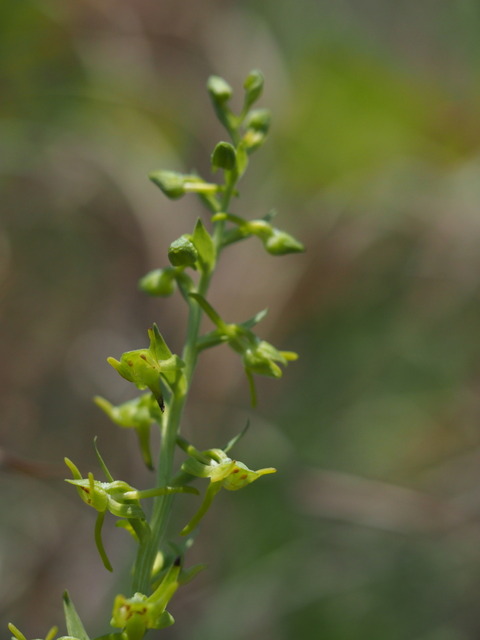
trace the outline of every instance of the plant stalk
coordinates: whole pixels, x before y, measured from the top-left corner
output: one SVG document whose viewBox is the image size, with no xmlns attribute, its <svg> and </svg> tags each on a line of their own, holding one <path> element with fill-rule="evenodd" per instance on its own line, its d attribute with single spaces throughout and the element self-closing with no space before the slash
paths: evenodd
<svg viewBox="0 0 480 640">
<path fill-rule="evenodd" d="M 183 354 L 186 382 L 184 390 L 172 394 L 171 401 L 165 411 L 162 428 L 162 443 L 158 460 L 157 487 L 167 486 L 171 483 L 173 474 L 173 464 L 177 435 L 179 431 L 183 410 L 196 364 L 198 355 L 196 344 L 198 339 L 201 317 L 201 309 L 197 303 L 193 301 L 189 306 L 190 310 L 187 331 L 187 338 Z M 135 565 L 132 587 L 133 592 L 149 593 L 151 576 L 156 556 L 165 535 L 174 498 L 173 494 L 157 496 L 154 500 L 152 514 L 150 522 L 150 534 L 144 543 L 140 544 Z M 202 296 L 206 295 L 210 281 L 210 274 L 202 274 L 199 282 L 198 291 Z"/>
</svg>

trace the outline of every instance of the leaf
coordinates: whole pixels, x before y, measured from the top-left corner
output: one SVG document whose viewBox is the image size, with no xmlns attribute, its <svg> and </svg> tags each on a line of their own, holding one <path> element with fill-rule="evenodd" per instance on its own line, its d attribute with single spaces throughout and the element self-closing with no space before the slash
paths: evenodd
<svg viewBox="0 0 480 640">
<path fill-rule="evenodd" d="M 183 536 L 188 534 L 192 532 L 196 527 L 199 523 L 205 514 L 208 510 L 215 496 L 222 487 L 221 482 L 211 482 L 208 487 L 204 497 L 204 499 L 199 509 L 186 526 L 182 530 L 179 534 Z"/>
<path fill-rule="evenodd" d="M 223 450 L 227 454 L 238 442 L 246 433 L 249 428 L 250 424 L 250 422 L 248 418 L 245 426 L 240 433 L 235 436 L 235 437 L 231 439 Z"/>
<path fill-rule="evenodd" d="M 210 319 L 217 327 L 221 331 L 225 332 L 227 329 L 227 324 L 223 321 L 219 315 L 202 295 L 193 292 L 188 295 L 195 300 Z"/>
<path fill-rule="evenodd" d="M 260 311 L 254 316 L 241 324 L 241 326 L 247 329 L 251 329 L 265 318 L 268 312 L 268 309 L 264 309 Z"/>
<path fill-rule="evenodd" d="M 245 145 L 242 140 L 237 147 L 236 161 L 238 176 L 241 177 L 247 169 L 248 163 L 248 153 Z"/>
<path fill-rule="evenodd" d="M 97 458 L 98 461 L 108 481 L 109 482 L 113 482 L 113 478 L 108 469 L 98 449 L 97 444 L 97 436 L 95 436 L 94 441 L 94 447 Z"/>
<path fill-rule="evenodd" d="M 81 640 L 90 640 L 90 639 L 71 600 L 68 591 L 65 591 L 63 595 L 63 604 L 67 629 L 69 635 Z"/>
<path fill-rule="evenodd" d="M 165 341 L 156 324 L 154 323 L 151 329 L 148 330 L 148 334 L 150 339 L 150 344 L 149 349 L 155 356 L 159 360 L 166 360 L 170 358 L 172 354 Z"/>
<path fill-rule="evenodd" d="M 203 271 L 208 273 L 212 271 L 215 265 L 216 255 L 215 245 L 212 238 L 206 229 L 200 218 L 198 217 L 192 237 L 193 242 L 197 250 L 200 263 Z"/>
</svg>

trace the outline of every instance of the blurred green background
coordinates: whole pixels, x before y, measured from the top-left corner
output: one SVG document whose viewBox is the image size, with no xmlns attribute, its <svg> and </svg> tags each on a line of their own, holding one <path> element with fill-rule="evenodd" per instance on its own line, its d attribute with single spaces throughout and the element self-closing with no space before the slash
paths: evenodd
<svg viewBox="0 0 480 640">
<path fill-rule="evenodd" d="M 92 635 L 107 632 L 112 595 L 128 588 L 128 569 L 133 550 L 126 535 L 108 526 L 105 537 L 116 569 L 113 579 L 103 570 L 93 544 L 94 515 L 63 482 L 62 458 L 67 454 L 85 471 L 96 468 L 92 445 L 94 434 L 114 475 L 143 488 L 150 484 L 130 432 L 119 433 L 90 401 L 98 393 L 118 404 L 133 392 L 105 363 L 105 357 L 146 345 L 146 328 L 155 320 L 174 350 L 182 346 L 185 315 L 180 299 L 148 300 L 136 290 L 139 276 L 163 264 L 169 242 L 190 229 L 202 209 L 193 197 L 171 204 L 145 177 L 151 169 L 165 168 L 208 173 L 210 151 L 224 134 L 213 116 L 204 84 L 211 73 L 223 76 L 240 92 L 249 69 L 262 68 L 267 84 L 261 104 L 273 109 L 273 128 L 266 146 L 254 156 L 233 211 L 254 218 L 276 206 L 280 225 L 306 242 L 307 253 L 274 260 L 253 240 L 225 254 L 210 297 L 228 320 L 242 320 L 268 305 L 270 313 L 259 329 L 264 338 L 302 355 L 280 381 L 261 381 L 259 409 L 249 411 L 247 386 L 238 360 L 225 349 L 213 350 L 201 361 L 184 429 L 199 447 L 222 445 L 251 417 L 251 431 L 238 448 L 238 457 L 253 467 L 275 465 L 280 471 L 241 493 L 220 495 L 193 550 L 192 561 L 206 561 L 210 567 L 171 602 L 176 626 L 151 636 L 174 640 L 294 640 L 476 640 L 480 635 L 480 209 L 480 5 L 477 1 L 309 0 L 1 0 L 0 5 L 0 297 L 1 407 L 0 635 L 7 638 L 6 621 L 13 620 L 28 637 L 39 637 L 55 622 L 62 626 L 61 593 L 68 588 Z M 181 524 L 191 512 L 186 499 Z"/>
</svg>

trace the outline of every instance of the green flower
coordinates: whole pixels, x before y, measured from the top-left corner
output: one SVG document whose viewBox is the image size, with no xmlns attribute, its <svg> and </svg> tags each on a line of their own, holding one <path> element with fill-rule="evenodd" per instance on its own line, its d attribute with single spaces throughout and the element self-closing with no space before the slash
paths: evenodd
<svg viewBox="0 0 480 640">
<path fill-rule="evenodd" d="M 110 624 L 116 628 L 122 628 L 128 640 L 141 640 L 148 629 L 162 629 L 173 624 L 174 620 L 170 613 L 166 611 L 166 607 L 179 586 L 180 563 L 179 558 L 168 570 L 159 585 L 149 597 L 140 593 L 135 593 L 130 599 L 122 595 L 117 595 L 114 602 L 112 617 Z"/>
<path fill-rule="evenodd" d="M 129 519 L 128 520 L 141 540 L 144 535 L 148 526 L 145 521 L 145 515 L 140 505 L 135 489 L 123 481 L 116 481 L 108 474 L 109 482 L 102 482 L 95 480 L 93 474 L 89 473 L 87 478 L 83 478 L 75 464 L 66 457 L 65 462 L 72 473 L 74 479 L 69 479 L 65 481 L 75 486 L 80 497 L 84 502 L 95 509 L 98 513 L 95 528 L 95 542 L 105 568 L 109 571 L 113 570 L 103 545 L 101 533 L 105 516 L 108 511 L 117 517 Z"/>
<path fill-rule="evenodd" d="M 303 252 L 305 249 L 304 245 L 290 234 L 273 226 L 270 222 L 271 218 L 275 216 L 275 211 L 268 214 L 262 219 L 248 220 L 236 215 L 221 212 L 215 214 L 212 218 L 213 222 L 225 220 L 232 223 L 237 226 L 225 234 L 224 246 L 252 236 L 258 237 L 261 241 L 266 251 L 272 255 L 278 256 L 293 253 Z"/>
<path fill-rule="evenodd" d="M 241 355 L 250 388 L 252 405 L 256 405 L 256 393 L 253 376 L 255 374 L 278 378 L 282 376 L 282 370 L 278 364 L 285 366 L 290 362 L 297 359 L 297 354 L 289 351 L 280 351 L 269 343 L 259 338 L 251 329 L 265 316 L 266 312 L 262 311 L 248 321 L 238 324 L 226 324 L 214 308 L 200 295 L 196 293 L 190 293 L 190 297 L 196 300 L 206 314 L 216 326 L 215 330 L 201 337 L 197 344 L 199 350 L 219 344 L 226 343 L 235 351 Z"/>
<path fill-rule="evenodd" d="M 98 512 L 95 528 L 95 540 L 97 548 L 105 568 L 109 571 L 113 570 L 105 550 L 101 535 L 102 528 L 107 511 L 118 517 L 127 521 L 127 527 L 140 542 L 144 541 L 150 530 L 140 503 L 140 499 L 175 493 L 188 493 L 199 494 L 196 489 L 186 486 L 168 486 L 144 490 L 136 490 L 124 481 L 115 481 L 108 470 L 97 449 L 96 450 L 97 456 L 108 481 L 102 482 L 94 479 L 93 473 L 88 473 L 88 478 L 83 478 L 75 464 L 66 457 L 65 462 L 74 477 L 65 481 L 75 486 L 81 499 Z"/>
<path fill-rule="evenodd" d="M 244 463 L 230 458 L 227 453 L 243 433 L 230 442 L 225 449 L 211 449 L 200 452 L 182 438 L 178 437 L 177 442 L 182 449 L 188 453 L 190 457 L 182 464 L 182 471 L 192 476 L 211 479 L 202 504 L 194 516 L 181 532 L 182 535 L 187 535 L 196 527 L 209 508 L 215 496 L 222 488 L 232 491 L 240 490 L 255 481 L 263 475 L 275 473 L 276 469 L 271 467 L 259 469 L 255 471 L 248 468 Z"/>
<path fill-rule="evenodd" d="M 148 388 L 154 395 L 161 408 L 163 409 L 163 397 L 162 386 L 165 382 L 171 388 L 180 382 L 182 375 L 181 370 L 184 366 L 183 362 L 177 355 L 173 355 L 165 342 L 155 323 L 148 332 L 150 344 L 148 349 L 141 349 L 125 352 L 119 361 L 111 357 L 106 360 L 112 365 L 122 377 L 133 383 L 140 389 Z"/>
<path fill-rule="evenodd" d="M 136 432 L 144 461 L 147 467 L 152 469 L 153 467 L 150 445 L 150 433 L 152 424 L 155 423 L 161 424 L 162 418 L 162 414 L 153 394 L 148 393 L 117 406 L 112 405 L 109 401 L 97 395 L 94 399 L 95 403 L 108 415 L 113 422 L 122 427 L 127 428 L 133 428 Z"/>
</svg>

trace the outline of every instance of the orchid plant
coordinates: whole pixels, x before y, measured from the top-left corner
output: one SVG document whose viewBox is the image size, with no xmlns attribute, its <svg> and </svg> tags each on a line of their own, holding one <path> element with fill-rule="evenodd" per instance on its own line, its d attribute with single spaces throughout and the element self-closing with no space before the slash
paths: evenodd
<svg viewBox="0 0 480 640">
<path fill-rule="evenodd" d="M 280 350 L 259 337 L 253 330 L 265 315 L 263 311 L 240 323 L 226 322 L 208 300 L 208 291 L 220 255 L 230 244 L 257 237 L 269 254 L 276 256 L 303 251 L 303 245 L 288 233 L 273 226 L 273 213 L 267 213 L 263 218 L 250 220 L 230 212 L 232 200 L 238 195 L 238 183 L 248 167 L 251 154 L 264 144 L 270 124 L 270 111 L 252 107 L 261 96 L 264 80 L 262 74 L 254 69 L 245 80 L 243 106 L 237 115 L 229 108 L 233 89 L 220 77 L 210 76 L 207 87 L 214 109 L 230 140 L 218 142 L 211 155 L 212 172 L 220 170 L 223 180 L 219 182 L 206 180 L 197 174 L 158 170 L 148 176 L 167 197 L 175 200 L 193 192 L 207 209 L 205 219 L 198 219 L 192 232 L 172 241 L 168 251 L 169 265 L 150 272 L 140 280 L 139 287 L 150 296 L 170 296 L 178 289 L 188 308 L 188 322 L 182 355 L 173 354 L 155 324 L 148 332 L 150 346 L 125 352 L 119 359 L 109 358 L 108 362 L 124 379 L 137 387 L 140 393 L 137 398 L 116 406 L 104 398 L 96 397 L 95 402 L 118 427 L 135 429 L 143 461 L 150 470 L 156 468 L 156 480 L 152 488 L 137 490 L 124 480 L 114 480 L 95 443 L 95 452 L 105 480 L 97 480 L 91 471 L 85 477 L 70 459 L 64 458 L 72 477 L 66 481 L 74 486 L 80 498 L 98 512 L 93 537 L 106 570 L 113 570 L 101 537 L 104 521 L 110 514 L 117 519 L 117 525 L 131 533 L 137 546 L 130 595 L 115 596 L 110 619 L 111 630 L 94 640 L 142 640 L 149 629 L 163 629 L 175 622 L 167 607 L 178 588 L 203 569 L 203 564 L 186 568 L 186 553 L 202 520 L 221 488 L 235 492 L 276 469 L 269 467 L 254 471 L 229 455 L 246 428 L 224 447 L 200 451 L 181 435 L 182 416 L 198 357 L 205 350 L 225 343 L 240 356 L 248 383 L 252 405 L 256 405 L 255 375 L 281 377 L 283 366 L 297 357 L 295 353 Z M 198 495 L 204 494 L 189 520 L 180 531 L 168 531 L 167 525 L 177 494 Z M 67 633 L 58 640 L 91 640 L 67 592 L 63 596 Z M 161 444 L 157 457 L 151 453 L 150 434 L 152 428 L 160 429 Z M 27 640 L 20 630 L 11 623 L 12 640 Z M 204 314 L 214 327 L 202 335 L 201 322 Z M 142 507 L 142 500 L 154 500 L 149 519 Z M 174 456 L 179 449 L 185 457 L 178 468 L 174 468 Z M 58 629 L 53 626 L 44 640 L 55 640 Z M 206 481 L 206 487 L 198 489 L 191 484 L 198 479 Z M 182 536 L 188 544 L 175 542 L 175 535 Z"/>
</svg>

